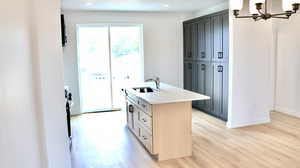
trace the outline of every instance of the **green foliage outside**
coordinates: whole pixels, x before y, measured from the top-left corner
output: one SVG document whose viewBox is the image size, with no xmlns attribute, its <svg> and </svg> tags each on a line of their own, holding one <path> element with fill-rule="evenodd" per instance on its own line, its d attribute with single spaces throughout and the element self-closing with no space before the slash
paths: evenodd
<svg viewBox="0 0 300 168">
<path fill-rule="evenodd" d="M 117 40 L 112 47 L 112 53 L 114 57 L 119 58 L 123 56 L 129 55 L 132 54 L 139 52 L 139 42 L 135 40 L 130 40 L 126 37 L 122 37 Z"/>
</svg>

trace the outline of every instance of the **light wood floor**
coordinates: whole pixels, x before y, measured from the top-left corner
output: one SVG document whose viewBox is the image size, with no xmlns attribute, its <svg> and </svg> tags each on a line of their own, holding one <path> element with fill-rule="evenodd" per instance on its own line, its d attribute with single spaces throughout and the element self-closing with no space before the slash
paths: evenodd
<svg viewBox="0 0 300 168">
<path fill-rule="evenodd" d="M 92 114 L 86 114 L 72 118 L 73 139 L 72 156 L 72 160 L 73 168 L 300 168 L 300 119 L 285 115 L 281 113 L 273 112 L 271 116 L 273 123 L 236 129 L 230 129 L 226 128 L 225 123 L 198 111 L 193 110 L 193 156 L 191 157 L 165 161 L 159 163 L 152 159 L 142 146 L 125 127 L 126 117 L 124 112 L 119 112 Z"/>
</svg>

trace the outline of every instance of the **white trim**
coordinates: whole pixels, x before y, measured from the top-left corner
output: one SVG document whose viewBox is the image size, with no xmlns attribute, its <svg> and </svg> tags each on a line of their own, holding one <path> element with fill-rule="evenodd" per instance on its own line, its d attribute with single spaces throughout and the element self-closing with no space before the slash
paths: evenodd
<svg viewBox="0 0 300 168">
<path fill-rule="evenodd" d="M 270 123 L 271 121 L 269 117 L 267 118 L 263 118 L 258 120 L 246 122 L 235 122 L 237 123 L 231 122 L 227 122 L 226 125 L 228 128 L 237 128 L 249 126 L 261 124 Z"/>
<path fill-rule="evenodd" d="M 81 27 L 80 25 L 76 25 L 76 39 L 75 37 L 76 43 L 76 48 L 77 64 L 77 69 L 79 89 L 79 103 L 80 101 L 79 107 L 80 109 L 79 114 L 81 114 L 83 110 L 82 107 L 82 101 L 81 86 L 81 79 L 80 64 L 79 66 L 80 62 L 79 47 L 78 48 L 79 44 L 79 28 Z"/>
<path fill-rule="evenodd" d="M 112 69 L 112 60 L 111 56 L 112 58 L 111 42 L 111 25 L 108 25 L 108 37 L 109 53 L 109 71 L 110 77 L 109 75 L 110 88 L 111 96 L 110 94 L 111 101 L 111 105 L 112 106 L 108 107 L 112 109 L 114 107 L 113 94 L 113 84 Z"/>
<path fill-rule="evenodd" d="M 289 108 L 277 106 L 275 107 L 275 111 L 287 114 L 292 116 L 299 117 L 300 119 L 300 111 L 297 111 Z"/>
<path fill-rule="evenodd" d="M 145 62 L 144 53 L 144 29 L 143 24 L 127 23 L 96 23 L 94 24 L 76 24 L 76 36 L 75 41 L 76 39 L 76 44 L 77 54 L 76 52 L 77 58 L 77 69 L 78 73 L 79 91 L 79 98 L 80 106 L 79 104 L 80 109 L 79 114 L 80 114 L 84 113 L 82 107 L 82 103 L 81 82 L 81 75 L 80 68 L 79 63 L 80 65 L 79 45 L 79 28 L 86 27 L 107 27 L 108 29 L 109 50 L 109 64 L 110 82 L 111 102 L 111 107 L 107 107 L 113 109 L 114 107 L 113 88 L 112 70 L 111 45 L 111 32 L 110 34 L 111 27 L 117 27 L 115 26 L 122 27 L 139 27 L 140 29 L 140 46 L 141 50 L 140 52 L 141 56 L 141 60 L 142 68 L 141 70 L 143 75 L 140 77 L 144 80 L 145 65 L 144 60 Z"/>
</svg>

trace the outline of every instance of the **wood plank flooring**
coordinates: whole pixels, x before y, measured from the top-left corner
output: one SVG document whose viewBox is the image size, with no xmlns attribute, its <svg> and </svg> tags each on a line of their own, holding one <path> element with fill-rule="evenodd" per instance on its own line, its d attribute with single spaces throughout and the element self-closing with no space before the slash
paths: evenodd
<svg viewBox="0 0 300 168">
<path fill-rule="evenodd" d="M 196 110 L 193 110 L 193 156 L 190 157 L 158 162 L 151 158 L 144 148 L 126 128 L 126 117 L 125 112 L 118 112 L 91 114 L 86 114 L 72 118 L 72 131 L 73 135 L 72 156 L 72 160 L 73 168 L 300 168 L 300 119 L 276 112 L 272 112 L 271 117 L 272 123 L 236 129 L 230 129 L 226 128 L 225 123 L 221 121 Z"/>
</svg>

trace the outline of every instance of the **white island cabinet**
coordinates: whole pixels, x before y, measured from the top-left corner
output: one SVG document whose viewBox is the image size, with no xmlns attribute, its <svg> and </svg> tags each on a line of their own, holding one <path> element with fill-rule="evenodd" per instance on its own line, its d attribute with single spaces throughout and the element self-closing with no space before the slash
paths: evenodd
<svg viewBox="0 0 300 168">
<path fill-rule="evenodd" d="M 153 89 L 154 91 L 150 93 L 140 93 L 140 91 L 129 88 L 125 89 L 126 94 L 127 112 L 127 123 L 128 127 L 134 134 L 137 138 L 152 155 L 156 155 L 158 160 L 165 160 L 191 156 L 192 152 L 192 101 L 199 100 L 206 100 L 210 97 L 203 95 L 175 87 L 162 83 L 160 90 Z"/>
</svg>

